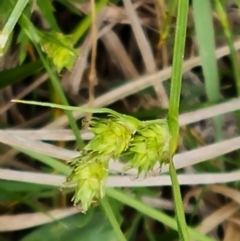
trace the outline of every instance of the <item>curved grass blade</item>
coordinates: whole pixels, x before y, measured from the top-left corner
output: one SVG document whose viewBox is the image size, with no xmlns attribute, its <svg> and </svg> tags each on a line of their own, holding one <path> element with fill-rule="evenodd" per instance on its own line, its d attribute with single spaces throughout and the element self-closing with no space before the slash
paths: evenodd
<svg viewBox="0 0 240 241">
<path fill-rule="evenodd" d="M 88 113 L 106 113 L 111 114 L 117 117 L 121 117 L 121 118 L 126 115 L 124 115 L 119 113 L 111 109 L 107 108 L 98 108 L 80 107 L 67 106 L 65 105 L 55 104 L 47 102 L 30 101 L 22 100 L 11 100 L 11 102 L 27 104 L 32 105 L 42 106 L 47 107 L 56 108 L 64 110 L 72 111 L 76 111 Z"/>
</svg>

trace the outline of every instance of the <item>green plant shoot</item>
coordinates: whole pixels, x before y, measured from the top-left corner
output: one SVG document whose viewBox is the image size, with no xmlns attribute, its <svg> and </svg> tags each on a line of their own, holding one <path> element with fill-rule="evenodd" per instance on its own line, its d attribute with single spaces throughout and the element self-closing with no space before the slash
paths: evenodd
<svg viewBox="0 0 240 241">
<path fill-rule="evenodd" d="M 79 156 L 70 162 L 70 166 L 72 169 L 71 174 L 68 176 L 64 185 L 66 187 L 76 185 L 75 193 L 73 197 L 73 201 L 76 205 L 80 204 L 84 213 L 86 212 L 93 202 L 98 200 L 104 197 L 105 189 L 105 181 L 108 175 L 108 164 L 111 159 L 116 160 L 121 159 L 124 163 L 126 168 L 136 168 L 138 171 L 138 175 L 142 174 L 146 175 L 154 168 L 157 163 L 161 164 L 169 162 L 171 156 L 170 147 L 171 136 L 169 131 L 168 124 L 166 119 L 159 120 L 141 121 L 131 116 L 122 114 L 107 108 L 97 108 L 75 107 L 61 105 L 48 103 L 31 101 L 13 100 L 13 102 L 44 106 L 72 111 L 79 111 L 89 113 L 105 113 L 109 114 L 108 118 L 92 118 L 89 129 L 93 132 L 94 136 L 92 140 L 81 150 Z"/>
</svg>

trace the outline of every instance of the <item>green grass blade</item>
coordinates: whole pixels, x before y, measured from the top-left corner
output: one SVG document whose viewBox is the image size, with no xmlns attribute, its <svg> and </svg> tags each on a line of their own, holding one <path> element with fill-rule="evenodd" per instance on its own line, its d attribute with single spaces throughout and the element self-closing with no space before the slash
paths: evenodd
<svg viewBox="0 0 240 241">
<path fill-rule="evenodd" d="M 51 67 L 48 63 L 41 50 L 39 46 L 39 43 L 40 39 L 37 31 L 28 18 L 23 14 L 21 18 L 20 19 L 20 24 L 25 33 L 34 44 L 37 51 L 43 64 L 49 75 L 49 77 L 51 81 L 51 83 L 55 90 L 58 94 L 60 100 L 64 105 L 68 105 L 68 102 L 62 89 L 60 83 L 59 79 L 53 71 Z M 76 138 L 77 146 L 78 144 L 79 149 L 81 149 L 84 145 L 83 141 L 80 136 L 77 124 L 71 112 L 67 111 L 65 111 L 65 113 L 69 119 L 69 123 L 74 134 Z"/>
<path fill-rule="evenodd" d="M 106 188 L 106 195 L 124 204 L 129 206 L 143 214 L 152 218 L 175 230 L 178 228 L 175 219 L 170 217 L 164 213 L 153 208 L 132 197 L 129 196 L 120 191 L 113 189 L 108 188 L 107 190 Z M 200 233 L 192 228 L 188 227 L 188 231 L 191 238 L 195 240 L 202 241 L 217 241 Z"/>
<path fill-rule="evenodd" d="M 46 69 L 49 75 L 51 82 L 51 83 L 55 90 L 58 94 L 60 100 L 64 105 L 68 105 L 68 102 L 63 91 L 61 87 L 60 82 L 58 78 L 51 68 L 48 64 L 47 61 L 41 51 L 39 47 L 37 45 L 35 46 Z M 69 124 L 75 136 L 77 144 L 79 149 L 82 149 L 84 145 L 83 141 L 80 136 L 79 133 L 79 129 L 75 120 L 71 112 L 67 111 L 65 111 L 66 116 L 67 115 L 69 122 Z"/>
<path fill-rule="evenodd" d="M 172 68 L 172 75 L 171 82 L 170 97 L 168 114 L 169 122 L 169 128 L 172 135 L 172 154 L 174 153 L 177 147 L 178 141 L 179 130 L 178 123 L 179 105 L 180 99 L 181 87 L 182 69 L 184 52 L 186 35 L 187 20 L 188 8 L 188 0 L 179 0 L 178 4 L 177 21 L 176 26 L 176 30 L 174 46 L 174 52 Z"/>
<path fill-rule="evenodd" d="M 238 97 L 239 95 L 240 97 L 240 78 L 239 63 L 237 55 L 237 53 L 235 50 L 233 42 L 233 35 L 229 25 L 228 18 L 225 10 L 224 10 L 222 1 L 218 0 L 214 0 L 215 5 L 218 15 L 219 18 L 222 25 L 224 34 L 227 40 L 227 42 L 229 46 L 230 52 L 230 56 L 233 68 L 233 72 L 236 84 Z"/>
<path fill-rule="evenodd" d="M 215 45 L 214 30 L 212 16 L 212 11 L 211 4 L 209 0 L 201 0 L 203 1 L 193 0 L 193 13 L 194 17 L 195 27 L 196 36 L 198 44 L 201 63 L 203 69 L 205 84 L 206 91 L 208 100 L 213 103 L 217 103 L 220 99 L 220 95 L 219 78 L 218 72 L 217 61 L 215 55 Z M 214 123 L 216 136 L 216 140 L 222 140 L 222 132 L 221 117 L 214 118 Z M 202 15 L 204 11 L 204 19 Z"/>
<path fill-rule="evenodd" d="M 181 192 L 180 187 L 178 182 L 176 170 L 172 161 L 170 161 L 169 166 L 169 171 L 171 179 L 172 184 L 172 188 L 174 197 L 174 204 L 176 216 L 176 218 L 178 226 L 179 235 L 182 241 L 187 241 L 189 240 L 189 238 L 186 221 L 185 218 L 184 207 L 182 201 Z"/>
<path fill-rule="evenodd" d="M 29 156 L 36 160 L 37 160 L 47 165 L 48 166 L 53 168 L 53 170 L 58 171 L 60 173 L 67 175 L 69 175 L 71 171 L 70 167 L 58 160 L 48 156 L 38 153 L 28 150 L 21 149 L 19 148 L 14 148 L 23 153 L 24 153 Z"/>
<path fill-rule="evenodd" d="M 35 73 L 43 68 L 41 61 L 36 61 L 34 62 L 33 62 L 21 65 L 14 68 L 5 70 L 0 72 L 0 89 L 3 88 L 7 87 L 7 86 L 15 84 L 24 79 Z"/>
<path fill-rule="evenodd" d="M 109 198 L 105 197 L 104 198 L 100 200 L 101 206 L 103 209 L 105 214 L 108 218 L 115 232 L 118 237 L 118 240 L 121 241 L 126 241 L 126 239 L 120 228 L 115 216 L 111 207 L 108 201 L 108 199 Z"/>
<path fill-rule="evenodd" d="M 219 78 L 217 64 L 215 54 L 215 44 L 214 31 L 212 17 L 212 13 L 211 4 L 209 0 L 204 0 L 200 1 L 196 0 L 193 0 L 193 13 L 194 17 L 195 27 L 196 36 L 198 44 L 200 57 L 204 75 L 206 90 L 207 96 L 210 102 L 216 102 L 220 99 L 219 86 Z M 202 16 L 204 11 L 204 17 Z"/>
<path fill-rule="evenodd" d="M 170 145 L 170 152 L 173 157 L 176 150 L 178 144 L 179 130 L 178 120 L 179 110 L 179 106 L 181 89 L 182 71 L 183 60 L 185 45 L 187 24 L 188 10 L 189 0 L 179 0 L 178 3 L 177 19 L 175 35 L 174 48 L 174 52 L 172 70 L 171 86 L 170 95 L 170 99 L 168 115 L 168 120 L 169 128 L 172 138 Z M 189 239 L 187 226 L 183 206 L 180 189 L 175 168 L 171 158 L 170 163 L 170 175 L 172 183 L 172 187 L 174 199 L 174 203 L 179 234 L 181 241 L 188 241 Z"/>
<path fill-rule="evenodd" d="M 18 20 L 22 13 L 28 2 L 28 0 L 17 0 L 12 12 L 9 17 L 1 32 L 0 33 L 0 56 L 6 52 L 7 50 L 7 44 L 10 36 Z"/>
<path fill-rule="evenodd" d="M 108 108 L 102 108 L 80 107 L 76 107 L 64 105 L 56 104 L 45 102 L 30 101 L 20 100 L 12 100 L 12 102 L 19 103 L 27 104 L 32 105 L 43 106 L 47 107 L 56 108 L 64 110 L 73 111 L 77 111 L 87 113 L 108 113 L 117 116 L 122 116 L 122 115 L 115 111 Z"/>
</svg>

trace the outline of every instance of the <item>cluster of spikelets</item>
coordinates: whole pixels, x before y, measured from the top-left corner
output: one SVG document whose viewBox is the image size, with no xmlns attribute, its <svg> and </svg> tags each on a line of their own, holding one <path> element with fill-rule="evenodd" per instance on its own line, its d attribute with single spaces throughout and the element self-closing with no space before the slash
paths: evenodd
<svg viewBox="0 0 240 241">
<path fill-rule="evenodd" d="M 133 117 L 119 114 L 118 116 L 110 115 L 108 119 L 103 119 L 93 118 L 90 124 L 90 129 L 94 135 L 94 137 L 83 149 L 80 156 L 71 162 L 72 172 L 67 179 L 67 184 L 76 184 L 76 190 L 73 198 L 74 204 L 80 204 L 84 212 L 88 210 L 93 201 L 100 199 L 104 196 L 104 189 L 105 181 L 108 175 L 108 163 L 110 159 L 116 160 L 118 159 L 123 160 L 127 168 L 136 168 L 138 171 L 138 175 L 142 173 L 146 175 L 154 166 L 158 161 L 160 164 L 169 162 L 169 143 L 171 138 L 169 132 L 167 120 L 140 121 Z"/>
</svg>

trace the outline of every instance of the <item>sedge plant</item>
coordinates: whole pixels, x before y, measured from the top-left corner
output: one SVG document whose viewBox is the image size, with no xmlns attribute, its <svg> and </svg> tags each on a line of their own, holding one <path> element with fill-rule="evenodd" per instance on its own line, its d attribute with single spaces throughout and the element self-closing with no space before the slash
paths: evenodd
<svg viewBox="0 0 240 241">
<path fill-rule="evenodd" d="M 74 204 L 81 204 L 83 212 L 86 212 L 94 201 L 98 200 L 104 196 L 104 183 L 108 174 L 108 164 L 111 159 L 116 160 L 120 159 L 124 162 L 127 169 L 135 167 L 138 171 L 138 175 L 143 174 L 146 176 L 154 167 L 159 162 L 160 166 L 163 164 L 169 163 L 171 155 L 170 148 L 171 135 L 169 131 L 169 127 L 167 119 L 152 120 L 146 121 L 141 121 L 134 117 L 119 113 L 107 108 L 94 108 L 66 106 L 44 102 L 17 100 L 13 100 L 13 102 L 57 108 L 69 111 L 80 111 L 86 113 L 107 113 L 109 118 L 92 118 L 89 129 L 94 135 L 93 139 L 80 151 L 79 156 L 69 162 L 72 171 L 66 179 L 65 186 L 71 186 L 76 183 L 76 190 L 73 199 Z"/>
<path fill-rule="evenodd" d="M 93 118 L 90 122 L 90 129 L 94 135 L 93 139 L 81 149 L 79 156 L 70 162 L 71 172 L 67 178 L 64 186 L 69 186 L 76 185 L 75 192 L 72 200 L 76 205 L 80 205 L 84 213 L 89 209 L 93 202 L 100 201 L 105 211 L 111 216 L 113 216 L 108 204 L 104 198 L 105 188 L 105 181 L 109 174 L 108 165 L 110 159 L 123 161 L 126 168 L 136 168 L 138 171 L 138 175 L 142 174 L 146 176 L 154 167 L 157 163 L 161 164 L 169 164 L 169 170 L 171 178 L 174 197 L 176 216 L 180 238 L 185 241 L 189 240 L 187 227 L 184 214 L 181 194 L 176 172 L 172 158 L 176 150 L 178 143 L 179 132 L 178 117 L 181 86 L 182 62 L 184 51 L 186 33 L 188 6 L 188 0 L 178 0 L 178 6 L 176 32 L 174 48 L 173 69 L 172 73 L 170 99 L 170 104 L 167 119 L 162 119 L 146 121 L 141 121 L 133 117 L 119 113 L 107 108 L 96 108 L 74 107 L 55 104 L 32 101 L 14 100 L 14 102 L 58 108 L 67 111 L 80 111 L 86 113 L 108 113 L 108 118 Z M 115 228 L 120 240 L 126 240 L 119 229 Z M 116 220 L 111 217 L 113 227 L 116 227 Z"/>
</svg>

